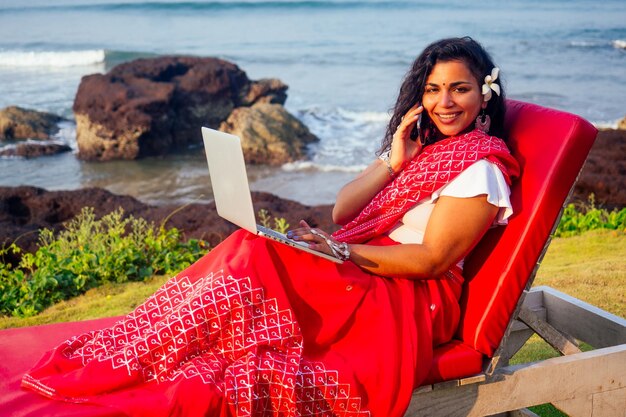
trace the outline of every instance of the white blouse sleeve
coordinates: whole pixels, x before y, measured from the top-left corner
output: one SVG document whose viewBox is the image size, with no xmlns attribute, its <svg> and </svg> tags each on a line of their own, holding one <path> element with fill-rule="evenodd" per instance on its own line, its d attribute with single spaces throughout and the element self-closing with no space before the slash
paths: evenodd
<svg viewBox="0 0 626 417">
<path fill-rule="evenodd" d="M 445 186 L 433 193 L 431 197 L 431 201 L 435 201 L 440 196 L 446 196 L 466 198 L 483 194 L 487 194 L 487 201 L 500 209 L 493 225 L 503 225 L 508 223 L 508 219 L 513 213 L 512 206 L 510 200 L 510 189 L 504 178 L 503 174 L 495 164 L 484 159 L 476 162 L 466 169 L 453 180 Z"/>
</svg>

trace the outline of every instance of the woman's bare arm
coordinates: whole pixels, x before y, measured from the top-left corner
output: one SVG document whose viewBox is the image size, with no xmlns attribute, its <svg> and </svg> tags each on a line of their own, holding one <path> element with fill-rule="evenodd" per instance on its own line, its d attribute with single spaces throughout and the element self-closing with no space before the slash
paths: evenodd
<svg viewBox="0 0 626 417">
<path fill-rule="evenodd" d="M 444 196 L 439 198 L 432 212 L 421 244 L 402 244 L 391 246 L 377 246 L 366 244 L 349 244 L 351 255 L 349 259 L 364 269 L 377 275 L 416 279 L 437 277 L 444 273 L 454 264 L 464 257 L 479 241 L 490 226 L 498 212 L 498 207 L 488 203 L 485 194 L 469 198 L 460 198 Z M 327 244 L 321 238 L 310 233 L 308 225 L 302 223 L 303 227 L 289 232 L 290 237 L 309 242 L 312 248 L 329 253 L 331 252 Z"/>
<path fill-rule="evenodd" d="M 353 180 L 344 186 L 338 193 L 332 213 L 332 218 L 335 223 L 340 225 L 344 225 L 357 216 L 360 212 L 385 185 L 392 179 L 384 162 L 378 159 L 371 164 L 358 176 Z"/>
<path fill-rule="evenodd" d="M 459 198 L 443 196 L 439 198 L 432 213 L 427 226 L 422 244 L 403 244 L 392 246 L 380 247 L 364 244 L 351 245 L 351 260 L 367 271 L 383 276 L 414 278 L 430 278 L 437 277 L 444 273 L 454 264 L 464 257 L 474 247 L 491 225 L 498 211 L 498 207 L 488 203 L 485 194 L 470 198 Z"/>
</svg>

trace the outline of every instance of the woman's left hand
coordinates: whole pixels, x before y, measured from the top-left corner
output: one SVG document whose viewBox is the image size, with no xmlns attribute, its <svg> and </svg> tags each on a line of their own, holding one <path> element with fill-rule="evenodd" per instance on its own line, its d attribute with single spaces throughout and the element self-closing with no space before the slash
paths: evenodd
<svg viewBox="0 0 626 417">
<path fill-rule="evenodd" d="M 334 239 L 327 233 L 317 228 L 314 229 L 315 233 L 311 233 L 312 228 L 303 219 L 299 223 L 301 227 L 293 230 L 289 230 L 286 235 L 289 238 L 298 242 L 307 242 L 310 248 L 333 256 L 333 253 L 331 249 L 324 238 L 325 237 L 334 241 Z"/>
</svg>

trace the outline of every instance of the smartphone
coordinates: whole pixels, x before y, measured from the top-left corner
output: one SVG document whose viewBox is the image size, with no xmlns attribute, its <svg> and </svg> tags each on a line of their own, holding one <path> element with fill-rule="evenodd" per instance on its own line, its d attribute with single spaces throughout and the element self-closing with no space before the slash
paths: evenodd
<svg viewBox="0 0 626 417">
<path fill-rule="evenodd" d="M 423 110 L 419 115 L 417 120 L 412 130 L 411 131 L 410 138 L 412 141 L 416 141 L 421 136 L 421 132 L 422 128 L 421 127 Z"/>
</svg>

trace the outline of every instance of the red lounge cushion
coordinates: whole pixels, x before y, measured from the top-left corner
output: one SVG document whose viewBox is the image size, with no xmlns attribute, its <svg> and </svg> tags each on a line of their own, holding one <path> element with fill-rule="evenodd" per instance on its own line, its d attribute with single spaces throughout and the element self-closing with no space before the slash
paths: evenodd
<svg viewBox="0 0 626 417">
<path fill-rule="evenodd" d="M 452 341 L 438 347 L 434 351 L 433 361 L 430 372 L 423 384 L 424 385 L 465 377 L 476 374 L 481 373 L 483 364 L 483 355 L 477 351 L 457 340 Z"/>
<path fill-rule="evenodd" d="M 47 351 L 73 336 L 79 335 L 85 332 L 110 326 L 117 321 L 120 317 L 111 317 L 102 319 L 10 329 L 0 331 L 0 387 L 0 416 L 35 416 L 39 417 L 52 416 L 81 417 L 105 417 L 119 416 L 119 412 L 108 408 L 51 401 L 35 393 L 20 388 L 21 378 L 37 361 Z"/>
<path fill-rule="evenodd" d="M 457 337 L 469 346 L 491 357 L 502 338 L 520 297 L 527 284 L 564 202 L 595 139 L 597 130 L 585 120 L 575 115 L 526 103 L 507 100 L 508 145 L 522 168 L 521 178 L 512 185 L 511 199 L 515 213 L 507 226 L 490 230 L 485 237 L 466 260 L 464 273 L 466 280 L 461 301 L 462 315 Z"/>
</svg>

